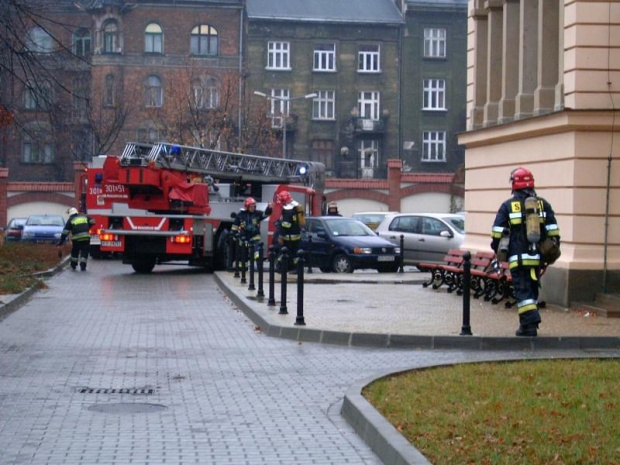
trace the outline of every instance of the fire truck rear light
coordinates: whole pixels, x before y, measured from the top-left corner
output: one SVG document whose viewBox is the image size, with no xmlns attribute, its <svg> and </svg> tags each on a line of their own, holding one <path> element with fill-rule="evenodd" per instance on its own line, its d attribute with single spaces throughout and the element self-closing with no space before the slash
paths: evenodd
<svg viewBox="0 0 620 465">
<path fill-rule="evenodd" d="M 178 236 L 174 236 L 174 243 L 180 244 L 184 244 L 192 242 L 191 241 L 191 237 L 190 237 L 186 235 L 182 235 Z"/>
<path fill-rule="evenodd" d="M 118 237 L 116 235 L 112 234 L 105 233 L 103 234 L 99 234 L 100 240 L 103 241 L 113 241 L 118 240 Z"/>
</svg>

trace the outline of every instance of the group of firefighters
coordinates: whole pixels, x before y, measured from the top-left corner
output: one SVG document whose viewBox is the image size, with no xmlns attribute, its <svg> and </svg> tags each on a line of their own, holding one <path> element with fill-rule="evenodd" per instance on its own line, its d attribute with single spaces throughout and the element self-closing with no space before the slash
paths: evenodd
<svg viewBox="0 0 620 465">
<path fill-rule="evenodd" d="M 520 324 L 515 336 L 536 336 L 541 319 L 538 299 L 541 274 L 559 257 L 560 233 L 553 209 L 546 200 L 538 197 L 534 189 L 534 177 L 530 171 L 521 167 L 512 171 L 510 178 L 512 197 L 501 204 L 493 225 L 491 247 L 502 261 L 507 261 L 512 278 L 514 298 L 516 299 Z M 294 272 L 298 249 L 306 223 L 303 206 L 294 200 L 290 192 L 284 190 L 277 194 L 276 201 L 281 207 L 282 212 L 275 224 L 274 245 L 287 248 L 289 259 L 286 267 Z M 89 230 L 95 221 L 73 208 L 69 208 L 69 217 L 57 246 L 62 245 L 70 233 L 73 241 L 70 263 L 74 271 L 79 264 L 81 270 L 86 270 L 90 236 Z M 249 196 L 244 202 L 244 207 L 236 216 L 231 229 L 232 235 L 250 244 L 254 259 L 258 252 L 257 246 L 261 239 L 260 232 L 260 223 L 272 214 L 271 202 L 264 211 L 257 210 L 257 201 Z M 326 215 L 340 216 L 336 202 L 329 202 Z M 279 267 L 286 266 L 280 262 Z"/>
</svg>

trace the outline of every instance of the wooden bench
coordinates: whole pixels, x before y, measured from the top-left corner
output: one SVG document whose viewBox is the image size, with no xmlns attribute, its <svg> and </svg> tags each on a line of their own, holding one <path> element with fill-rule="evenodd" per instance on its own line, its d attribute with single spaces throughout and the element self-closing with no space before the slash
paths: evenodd
<svg viewBox="0 0 620 465">
<path fill-rule="evenodd" d="M 492 269 L 492 263 L 495 258 L 495 254 L 492 252 L 482 251 L 478 251 L 471 260 L 471 265 L 470 272 L 471 278 L 470 283 L 470 287 L 473 292 L 473 297 L 478 298 L 483 295 L 485 291 L 488 274 Z M 462 284 L 457 292 L 458 296 L 463 294 Z"/>
<path fill-rule="evenodd" d="M 423 283 L 423 287 L 431 286 L 433 289 L 437 289 L 446 283 L 448 287 L 448 292 L 451 292 L 457 288 L 459 280 L 458 276 L 462 270 L 463 256 L 466 251 L 458 249 L 450 249 L 444 257 L 442 263 L 438 263 L 422 262 L 418 264 L 418 268 L 425 270 L 430 271 L 431 277 L 428 282 Z"/>
</svg>

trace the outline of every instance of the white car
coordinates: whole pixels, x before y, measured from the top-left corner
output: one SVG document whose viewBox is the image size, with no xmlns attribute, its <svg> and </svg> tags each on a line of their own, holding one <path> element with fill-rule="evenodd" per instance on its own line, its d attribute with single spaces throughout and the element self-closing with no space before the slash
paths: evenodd
<svg viewBox="0 0 620 465">
<path fill-rule="evenodd" d="M 382 212 L 364 212 L 356 213 L 351 217 L 363 223 L 367 226 L 374 231 L 384 218 L 389 215 L 397 214 L 399 212 L 391 211 L 386 211 Z"/>
<path fill-rule="evenodd" d="M 462 245 L 465 234 L 465 220 L 462 215 L 446 213 L 404 213 L 387 216 L 376 229 L 376 234 L 399 246 L 402 234 L 404 242 L 404 265 L 417 265 L 421 262 L 428 262 L 441 263 L 447 252 L 451 249 L 458 249 Z"/>
</svg>

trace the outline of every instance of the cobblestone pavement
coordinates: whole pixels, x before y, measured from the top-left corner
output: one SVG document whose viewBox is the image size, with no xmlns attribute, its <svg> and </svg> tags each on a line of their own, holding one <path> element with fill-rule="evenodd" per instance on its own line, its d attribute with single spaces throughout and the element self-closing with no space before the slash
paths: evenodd
<svg viewBox="0 0 620 465">
<path fill-rule="evenodd" d="M 346 464 L 378 464 L 380 460 L 343 420 L 339 411 L 348 385 L 382 371 L 468 361 L 550 356 L 581 356 L 578 351 L 537 353 L 516 352 L 389 350 L 304 343 L 265 336 L 225 297 L 212 276 L 185 268 L 157 268 L 152 275 L 135 275 L 129 267 L 113 261 L 91 262 L 86 273 L 65 271 L 48 281 L 49 289 L 37 292 L 27 304 L 0 322 L 0 464 Z"/>
</svg>

